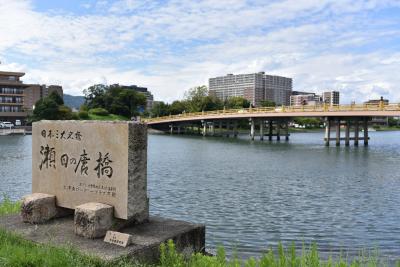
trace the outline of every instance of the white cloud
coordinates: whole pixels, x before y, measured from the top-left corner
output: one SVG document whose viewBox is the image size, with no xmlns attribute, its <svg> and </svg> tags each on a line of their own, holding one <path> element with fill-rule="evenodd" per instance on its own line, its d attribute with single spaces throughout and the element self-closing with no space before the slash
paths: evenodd
<svg viewBox="0 0 400 267">
<path fill-rule="evenodd" d="M 400 93 L 397 88 L 400 81 L 396 74 L 400 66 L 400 55 L 382 45 L 376 45 L 377 40 L 390 42 L 400 33 L 398 20 L 386 17 L 372 18 L 369 13 L 400 5 L 399 1 L 381 0 L 337 0 L 321 1 L 317 0 L 255 1 L 236 0 L 214 1 L 171 1 L 165 2 L 128 0 L 114 1 L 98 1 L 90 5 L 86 4 L 84 8 L 98 10 L 93 14 L 79 15 L 59 13 L 55 14 L 35 11 L 33 2 L 26 0 L 0 0 L 0 59 L 3 63 L 0 68 L 27 72 L 25 81 L 63 85 L 67 93 L 78 94 L 86 87 L 95 83 L 115 83 L 136 84 L 149 87 L 157 99 L 171 101 L 183 95 L 184 90 L 197 85 L 206 84 L 209 77 L 231 73 L 241 73 L 262 71 L 294 78 L 295 90 L 341 89 L 345 100 L 364 99 L 381 94 L 400 101 Z M 365 49 L 370 43 L 373 48 Z"/>
</svg>

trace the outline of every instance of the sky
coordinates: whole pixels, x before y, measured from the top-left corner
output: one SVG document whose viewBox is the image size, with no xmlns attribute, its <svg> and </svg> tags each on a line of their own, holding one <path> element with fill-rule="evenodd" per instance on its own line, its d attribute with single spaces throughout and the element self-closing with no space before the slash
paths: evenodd
<svg viewBox="0 0 400 267">
<path fill-rule="evenodd" d="M 382 96 L 400 104 L 400 0 L 261 0 L 201 0 L 193 1 L 119 0 L 0 0 L 0 70 L 21 71 L 26 73 L 22 80 L 27 83 L 54 84 L 62 85 L 66 94 L 82 95 L 82 90 L 96 83 L 112 84 L 117 83 L 126 85 L 133 84 L 148 87 L 157 100 L 169 102 L 183 97 L 185 91 L 194 86 L 208 85 L 208 78 L 231 74 L 262 72 L 293 78 L 293 90 L 319 92 L 327 90 L 340 90 L 342 103 L 359 102 Z"/>
</svg>

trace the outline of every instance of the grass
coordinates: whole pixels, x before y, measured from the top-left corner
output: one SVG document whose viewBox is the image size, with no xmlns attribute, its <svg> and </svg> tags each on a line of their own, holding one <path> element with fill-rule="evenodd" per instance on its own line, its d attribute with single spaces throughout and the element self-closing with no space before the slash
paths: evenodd
<svg viewBox="0 0 400 267">
<path fill-rule="evenodd" d="M 160 246 L 160 263 L 156 266 L 165 267 L 237 267 L 241 266 L 248 267 L 376 267 L 386 266 L 384 262 L 379 261 L 379 257 L 375 254 L 371 255 L 361 254 L 358 258 L 351 261 L 344 257 L 340 257 L 336 259 L 321 260 L 318 251 L 317 246 L 313 245 L 308 248 L 303 247 L 299 254 L 293 245 L 286 249 L 280 244 L 275 252 L 271 249 L 256 259 L 254 258 L 243 260 L 234 255 L 231 259 L 227 259 L 224 248 L 218 247 L 216 257 L 205 256 L 201 254 L 194 254 L 187 257 L 177 252 L 174 244 L 171 240 Z M 53 247 L 46 245 L 37 244 L 27 241 L 15 234 L 0 229 L 0 266 L 33 267 L 45 266 L 53 267 L 70 266 L 109 267 L 113 266 L 120 267 L 148 267 L 151 265 L 143 265 L 128 259 L 122 259 L 112 262 L 106 262 L 98 258 L 81 254 L 77 250 L 70 246 L 60 247 Z M 0 204 L 0 216 L 16 213 L 20 210 L 20 203 L 14 203 L 5 196 L 3 200 Z M 400 267 L 398 262 L 396 267 Z"/>
<path fill-rule="evenodd" d="M 15 214 L 19 212 L 20 208 L 20 202 L 13 202 L 5 195 L 4 194 L 3 199 L 0 203 L 0 216 L 8 215 L 9 214 Z"/>
<path fill-rule="evenodd" d="M 112 121 L 124 121 L 129 120 L 128 118 L 120 115 L 111 114 L 103 116 L 99 115 L 97 115 L 89 113 L 89 119 L 91 120 L 95 120 Z"/>
<path fill-rule="evenodd" d="M 400 130 L 400 126 L 373 126 L 373 129 L 377 131 L 398 131 Z"/>
</svg>

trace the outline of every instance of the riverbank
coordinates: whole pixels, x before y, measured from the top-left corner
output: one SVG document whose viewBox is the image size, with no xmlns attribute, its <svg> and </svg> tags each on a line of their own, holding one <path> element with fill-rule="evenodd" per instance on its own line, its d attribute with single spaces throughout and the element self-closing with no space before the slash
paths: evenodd
<svg viewBox="0 0 400 267">
<path fill-rule="evenodd" d="M 194 254 L 190 256 L 185 256 L 177 252 L 172 241 L 170 241 L 166 244 L 161 245 L 160 250 L 161 255 L 159 264 L 155 265 L 149 265 L 125 258 L 110 262 L 95 257 L 82 254 L 74 248 L 68 246 L 60 247 L 53 247 L 49 245 L 40 245 L 25 240 L 19 236 L 0 229 L 0 266 L 29 266 L 33 267 L 46 266 L 85 266 L 106 267 L 110 266 L 125 267 L 148 267 L 152 266 L 169 267 L 187 267 L 214 266 L 218 267 L 233 266 L 263 266 L 268 267 L 305 266 L 326 267 L 331 266 L 350 267 L 366 266 L 370 267 L 385 266 L 389 266 L 375 254 L 370 255 L 362 254 L 357 259 L 349 260 L 344 257 L 334 260 L 331 258 L 325 261 L 321 260 L 318 251 L 317 246 L 313 245 L 308 248 L 303 248 L 301 253 L 297 253 L 294 245 L 286 249 L 280 244 L 276 251 L 270 250 L 256 259 L 252 258 L 245 260 L 240 259 L 235 255 L 229 259 L 226 258 L 225 250 L 220 246 L 217 250 L 217 255 L 214 257 L 198 254 Z M 18 213 L 20 206 L 19 202 L 14 203 L 6 198 L 0 204 L 0 217 Z M 400 267 L 400 262 L 395 265 Z"/>
</svg>

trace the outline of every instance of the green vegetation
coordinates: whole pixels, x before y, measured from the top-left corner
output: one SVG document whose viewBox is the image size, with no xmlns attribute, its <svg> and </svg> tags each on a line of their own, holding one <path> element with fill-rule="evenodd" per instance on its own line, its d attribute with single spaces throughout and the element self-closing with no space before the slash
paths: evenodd
<svg viewBox="0 0 400 267">
<path fill-rule="evenodd" d="M 102 109 L 109 113 L 130 118 L 130 117 L 134 116 L 139 115 L 139 108 L 143 108 L 146 104 L 146 99 L 145 95 L 141 93 L 134 90 L 122 88 L 118 84 L 109 86 L 101 84 L 97 84 L 90 87 L 84 90 L 85 98 L 85 104 L 89 110 L 94 110 L 93 115 L 102 115 L 95 113 L 101 109 Z M 106 115 L 103 111 L 103 115 Z"/>
<path fill-rule="evenodd" d="M 374 125 L 373 128 L 374 130 L 379 131 L 396 131 L 400 130 L 400 126 L 386 126 Z"/>
<path fill-rule="evenodd" d="M 64 102 L 61 96 L 57 92 L 53 91 L 48 96 L 41 99 L 35 103 L 35 108 L 32 115 L 30 116 L 29 121 L 34 122 L 32 121 L 47 120 L 68 120 L 75 119 L 77 116 L 73 114 L 70 108 L 64 105 Z"/>
<path fill-rule="evenodd" d="M 262 255 L 259 259 L 252 258 L 243 260 L 234 255 L 231 259 L 227 259 L 225 251 L 222 247 L 218 247 L 216 256 L 212 257 L 199 254 L 194 254 L 189 256 L 181 254 L 177 252 L 174 244 L 171 240 L 160 246 L 160 263 L 155 266 L 166 267 L 237 267 L 241 266 L 250 267 L 368 267 L 387 266 L 384 262 L 380 261 L 377 254 L 369 255 L 363 254 L 351 261 L 344 257 L 336 259 L 321 260 L 316 245 L 313 245 L 308 248 L 303 247 L 299 254 L 293 245 L 286 249 L 280 244 L 276 252 L 271 249 Z M 47 266 L 85 266 L 102 267 L 115 266 L 126 267 L 151 266 L 138 263 L 128 259 L 122 259 L 112 262 L 106 262 L 98 258 L 81 254 L 75 249 L 70 246 L 57 248 L 46 245 L 37 244 L 27 241 L 16 235 L 0 229 L 0 266 L 28 266 L 32 267 Z M 5 196 L 3 200 L 0 204 L 0 216 L 19 212 L 20 207 L 20 203 L 13 203 Z M 400 263 L 397 263 L 396 267 L 400 267 Z"/>
<path fill-rule="evenodd" d="M 96 120 L 113 121 L 123 121 L 130 120 L 127 117 L 119 115 L 111 114 L 104 116 L 93 114 L 89 113 L 88 116 L 89 116 L 89 120 Z"/>
<path fill-rule="evenodd" d="M 89 112 L 91 114 L 101 116 L 105 116 L 109 115 L 109 113 L 106 109 L 102 108 L 92 108 L 94 109 L 90 109 Z"/>
<path fill-rule="evenodd" d="M 0 203 L 0 216 L 4 216 L 5 215 L 18 213 L 20 209 L 20 202 L 12 202 L 8 197 L 4 195 L 3 198 L 3 199 Z"/>
<path fill-rule="evenodd" d="M 400 119 L 398 118 L 389 117 L 388 121 L 389 127 L 393 127 L 400 128 Z"/>
<path fill-rule="evenodd" d="M 321 128 L 324 124 L 323 120 L 320 118 L 315 118 L 301 117 L 297 117 L 293 119 L 295 123 L 301 126 L 303 126 L 307 129 L 310 129 Z"/>
<path fill-rule="evenodd" d="M 250 102 L 246 99 L 242 97 L 233 97 L 229 98 L 225 101 L 222 101 L 216 97 L 210 94 L 206 86 L 198 86 L 188 90 L 185 95 L 183 100 L 177 100 L 169 104 L 162 102 L 156 103 L 147 115 L 153 117 L 165 116 L 170 115 L 175 115 L 185 113 L 208 111 L 227 109 L 235 109 L 246 108 L 250 107 Z"/>
<path fill-rule="evenodd" d="M 263 100 L 265 101 L 261 101 L 261 106 L 264 107 L 275 107 L 276 105 L 276 103 L 272 101 L 268 100 Z"/>
</svg>

